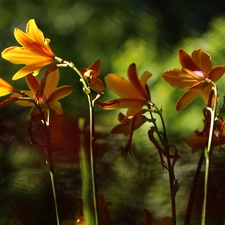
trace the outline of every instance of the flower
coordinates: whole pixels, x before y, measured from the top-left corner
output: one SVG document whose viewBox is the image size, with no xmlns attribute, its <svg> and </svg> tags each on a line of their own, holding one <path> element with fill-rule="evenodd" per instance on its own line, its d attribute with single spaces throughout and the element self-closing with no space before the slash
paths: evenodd
<svg viewBox="0 0 225 225">
<path fill-rule="evenodd" d="M 26 94 L 30 99 L 34 99 L 36 103 L 35 105 L 33 101 L 24 101 L 23 98 L 16 101 L 16 103 L 22 106 L 28 106 L 32 107 L 31 112 L 31 120 L 37 123 L 42 122 L 44 118 L 47 124 L 50 128 L 51 136 L 53 143 L 57 146 L 61 148 L 65 147 L 64 139 L 62 133 L 60 124 L 61 120 L 60 118 L 64 115 L 63 110 L 59 101 L 62 98 L 70 94 L 74 90 L 73 86 L 66 85 L 64 86 L 58 87 L 59 77 L 59 70 L 55 67 L 51 67 L 46 73 L 41 82 L 34 76 L 30 74 L 26 76 L 26 81 L 30 90 L 23 90 L 22 92 Z M 17 97 L 20 95 L 17 93 L 13 93 L 10 97 Z"/>
<path fill-rule="evenodd" d="M 204 100 L 207 105 L 209 98 L 210 92 L 213 86 L 212 82 L 213 83 L 220 79 L 225 72 L 225 66 L 217 66 L 212 68 L 212 64 L 210 55 L 204 52 L 199 48 L 192 52 L 190 57 L 184 50 L 180 49 L 178 53 L 179 60 L 182 68 L 176 68 L 168 70 L 163 73 L 163 79 L 167 82 L 172 86 L 176 88 L 186 88 L 186 91 L 179 99 L 176 106 L 177 110 L 183 109 L 185 107 L 195 99 L 198 95 L 202 94 Z M 213 103 L 216 101 L 214 96 Z"/>
<path fill-rule="evenodd" d="M 105 78 L 105 81 L 108 87 L 115 93 L 120 96 L 120 98 L 112 99 L 101 103 L 97 103 L 100 105 L 102 109 L 109 110 L 123 108 L 127 108 L 126 116 L 133 116 L 137 113 L 142 109 L 144 105 L 148 105 L 151 104 L 150 95 L 148 87 L 146 83 L 147 81 L 152 75 L 151 73 L 147 71 L 143 73 L 139 80 L 137 73 L 136 66 L 133 62 L 128 68 L 128 80 L 116 74 L 112 73 L 108 74 Z"/>
<path fill-rule="evenodd" d="M 131 146 L 134 129 L 135 130 L 139 128 L 147 121 L 148 121 L 147 119 L 143 114 L 147 111 L 143 109 L 144 110 L 141 110 L 137 113 L 131 118 L 127 118 L 124 114 L 120 113 L 119 112 L 118 119 L 120 123 L 113 128 L 111 132 L 112 133 L 119 134 L 123 134 L 127 136 L 127 142 L 124 148 L 124 152 L 129 152 L 131 155 Z"/>
<path fill-rule="evenodd" d="M 201 132 L 197 130 L 195 131 L 194 135 L 188 136 L 184 138 L 185 142 L 192 148 L 192 151 L 193 153 L 204 148 L 208 142 L 210 129 L 210 118 L 209 114 L 206 113 L 206 109 L 204 109 L 203 112 L 205 119 L 204 123 L 204 127 L 202 131 Z M 221 146 L 225 144 L 225 129 L 224 122 L 221 114 L 219 117 L 215 122 L 212 141 L 212 146 L 219 146 L 219 152 L 223 151 L 221 150 L 225 151 L 225 149 Z"/>
<path fill-rule="evenodd" d="M 12 79 L 16 80 L 25 76 L 31 73 L 34 75 L 38 74 L 40 69 L 45 66 L 54 62 L 56 58 L 49 45 L 50 39 L 44 37 L 42 31 L 38 29 L 34 19 L 28 21 L 26 28 L 26 33 L 17 28 L 16 27 L 14 31 L 14 35 L 17 41 L 22 47 L 16 46 L 9 47 L 5 49 L 2 53 L 2 57 L 12 63 L 17 64 L 25 64 L 26 66 L 21 69 L 14 75 Z"/>
<path fill-rule="evenodd" d="M 104 94 L 104 86 L 102 82 L 98 77 L 100 73 L 100 60 L 97 61 L 87 68 L 80 68 L 79 70 L 84 77 L 87 82 L 90 83 L 90 87 L 96 92 L 99 94 Z"/>
<path fill-rule="evenodd" d="M 111 132 L 114 133 L 127 135 L 128 136 L 126 145 L 123 151 L 131 153 L 131 144 L 132 140 L 133 132 L 144 124 L 148 119 L 142 114 L 146 113 L 147 109 L 141 109 L 145 106 L 149 106 L 152 105 L 150 98 L 150 93 L 146 81 L 153 75 L 147 71 L 142 74 L 139 80 L 137 73 L 136 66 L 133 62 L 128 68 L 128 80 L 118 75 L 113 73 L 109 74 L 105 77 L 105 81 L 108 87 L 115 93 L 121 97 L 119 98 L 113 99 L 103 102 L 97 102 L 101 107 L 102 109 L 109 110 L 117 109 L 122 108 L 127 108 L 126 116 L 121 113 L 119 114 L 118 119 L 120 123 L 113 128 Z"/>
</svg>

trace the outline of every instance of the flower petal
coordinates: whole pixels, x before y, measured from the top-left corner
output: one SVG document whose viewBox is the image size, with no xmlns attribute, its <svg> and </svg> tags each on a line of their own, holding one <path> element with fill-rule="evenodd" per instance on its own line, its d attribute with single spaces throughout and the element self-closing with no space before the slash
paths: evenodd
<svg viewBox="0 0 225 225">
<path fill-rule="evenodd" d="M 51 94 L 47 100 L 47 103 L 51 105 L 52 100 L 53 101 L 60 100 L 60 99 L 65 97 L 71 93 L 74 89 L 74 87 L 69 85 L 66 85 L 62 86 L 58 88 Z"/>
<path fill-rule="evenodd" d="M 214 67 L 210 72 L 209 75 L 209 79 L 210 79 L 214 82 L 215 82 L 221 78 L 225 72 L 225 66 L 216 66 L 218 67 Z"/>
<path fill-rule="evenodd" d="M 22 94 L 16 93 L 14 93 L 10 96 L 12 97 L 16 97 L 19 99 L 16 102 L 16 104 L 27 107 L 31 107 L 34 106 L 34 103 L 30 101 L 32 100 L 29 99 L 33 99 L 35 97 L 33 92 L 32 91 L 22 90 L 22 92 L 28 96 L 29 96 L 28 98 L 24 98 L 24 100 L 21 95 Z"/>
<path fill-rule="evenodd" d="M 109 89 L 122 98 L 136 98 L 143 99 L 143 96 L 141 95 L 140 94 L 128 80 L 116 74 L 111 73 L 105 76 L 105 78 L 106 85 L 107 85 Z"/>
<path fill-rule="evenodd" d="M 177 103 L 176 108 L 177 110 L 181 110 L 182 109 L 192 102 L 196 97 L 202 93 L 202 89 L 200 87 L 202 84 L 201 83 L 187 90 L 179 99 Z"/>
<path fill-rule="evenodd" d="M 12 80 L 16 80 L 28 75 L 28 74 L 33 73 L 33 75 L 37 75 L 38 74 L 40 69 L 45 66 L 49 64 L 50 64 L 50 62 L 42 61 L 38 61 L 31 63 L 21 69 L 13 76 Z"/>
<path fill-rule="evenodd" d="M 0 109 L 4 107 L 5 105 L 16 102 L 18 99 L 17 97 L 10 97 L 4 100 L 5 101 L 0 102 Z"/>
<path fill-rule="evenodd" d="M 104 94 L 104 86 L 102 82 L 99 78 L 93 77 L 90 81 L 90 87 L 96 92 L 100 94 Z"/>
<path fill-rule="evenodd" d="M 45 42 L 44 36 L 42 32 L 37 27 L 34 19 L 32 19 L 27 23 L 26 33 L 17 28 L 14 31 L 14 35 L 16 39 L 20 45 L 37 54 L 48 56 L 48 57 L 53 58 L 55 57 L 51 50 L 50 46 L 46 43 Z"/>
<path fill-rule="evenodd" d="M 200 69 L 202 71 L 206 73 L 207 74 L 208 74 L 212 67 L 212 64 L 210 55 L 204 52 L 199 48 L 195 50 L 194 50 L 192 54 L 192 59 L 195 63 Z"/>
<path fill-rule="evenodd" d="M 40 82 L 39 81 L 36 77 L 31 74 L 28 74 L 25 79 L 26 79 L 27 84 L 33 95 L 34 98 L 34 96 L 37 92 L 40 86 Z"/>
<path fill-rule="evenodd" d="M 131 64 L 128 68 L 128 78 L 129 80 L 137 91 L 142 97 L 143 100 L 143 98 L 145 99 L 149 99 L 149 97 L 146 92 L 144 86 L 143 88 L 143 84 L 141 84 L 138 78 L 136 67 L 135 63 Z M 152 76 L 148 73 L 145 73 L 143 78 L 142 78 L 144 82 L 146 80 L 149 75 Z"/>
<path fill-rule="evenodd" d="M 45 39 L 42 31 L 39 29 L 38 28 L 36 24 L 34 19 L 30 19 L 27 24 L 26 31 L 27 35 L 33 40 L 40 45 L 43 45 Z"/>
<path fill-rule="evenodd" d="M 192 151 L 193 153 L 197 151 L 197 150 L 201 150 L 206 146 L 208 139 L 206 136 L 201 136 L 191 135 L 193 136 L 188 136 L 184 138 L 185 141 L 187 145 L 189 145 L 192 149 Z"/>
<path fill-rule="evenodd" d="M 56 112 L 58 116 L 62 116 L 64 113 L 60 102 L 58 101 L 52 101 L 51 104 L 51 109 L 52 109 Z"/>
<path fill-rule="evenodd" d="M 187 69 L 183 69 L 175 68 L 176 69 L 171 69 L 164 72 L 162 76 L 163 76 L 164 80 L 170 84 L 172 86 L 176 88 L 185 88 L 193 86 L 197 82 L 201 79 L 196 79 L 200 77 L 198 77 L 191 71 Z"/>
<path fill-rule="evenodd" d="M 95 73 L 91 75 L 95 77 L 99 76 L 100 72 L 100 60 L 97 60 L 96 62 L 92 64 L 89 68 L 90 69 L 94 71 L 95 71 Z"/>
<path fill-rule="evenodd" d="M 9 83 L 4 80 L 5 79 L 0 78 L 0 97 L 10 94 L 15 90 Z"/>
<path fill-rule="evenodd" d="M 180 63 L 183 68 L 186 68 L 192 71 L 199 71 L 200 69 L 195 63 L 191 57 L 191 56 L 187 54 L 184 50 L 180 49 L 178 53 L 178 55 Z"/>
<path fill-rule="evenodd" d="M 102 108 L 106 110 L 109 110 L 123 108 L 135 108 L 144 107 L 142 106 L 146 104 L 146 101 L 144 101 L 136 99 L 125 98 L 121 99 L 122 98 L 116 98 L 118 99 L 114 99 L 99 103 L 98 101 L 98 103 L 101 107 Z"/>
<path fill-rule="evenodd" d="M 14 47 L 9 47 L 5 49 L 2 53 L 2 57 L 7 60 L 14 64 L 27 64 L 25 65 L 38 61 L 47 59 L 46 58 L 46 57 L 38 55 L 31 51 L 22 47 L 12 46 Z"/>
<path fill-rule="evenodd" d="M 46 81 L 44 89 L 44 93 L 47 100 L 50 96 L 56 89 L 58 85 L 60 76 L 59 73 L 59 69 L 58 69 L 54 67 L 49 68 L 54 70 L 52 70 L 52 71 L 47 74 L 46 75 Z"/>
</svg>

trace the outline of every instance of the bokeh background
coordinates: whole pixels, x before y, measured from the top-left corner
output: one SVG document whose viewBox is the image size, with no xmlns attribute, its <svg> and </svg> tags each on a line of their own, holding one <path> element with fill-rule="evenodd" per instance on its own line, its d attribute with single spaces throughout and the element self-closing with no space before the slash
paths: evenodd
<svg viewBox="0 0 225 225">
<path fill-rule="evenodd" d="M 191 134 L 197 129 L 202 129 L 203 123 L 202 111 L 204 104 L 201 97 L 195 100 L 192 104 L 181 111 L 177 113 L 175 106 L 177 100 L 184 90 L 174 89 L 162 80 L 162 73 L 167 69 L 179 67 L 177 52 L 181 48 L 190 54 L 195 48 L 200 48 L 212 56 L 213 65 L 220 65 L 225 63 L 225 49 L 224 45 L 225 35 L 225 4 L 224 0 L 204 1 L 199 0 L 191 1 L 183 0 L 179 1 L 153 0 L 124 0 L 120 1 L 110 0 L 62 0 L 34 1 L 0 0 L 0 47 L 1 51 L 10 46 L 18 45 L 13 35 L 13 31 L 15 27 L 25 30 L 26 24 L 29 19 L 34 18 L 38 26 L 43 32 L 45 36 L 51 39 L 51 48 L 57 56 L 73 61 L 78 68 L 86 67 L 99 59 L 101 60 L 101 73 L 100 77 L 104 82 L 104 77 L 107 73 L 114 72 L 126 77 L 127 69 L 130 64 L 135 62 L 138 69 L 139 75 L 148 69 L 154 76 L 148 82 L 151 92 L 152 100 L 158 107 L 162 107 L 164 117 L 170 142 L 177 145 L 181 158 L 177 163 L 175 172 L 181 188 L 177 194 L 177 203 L 178 223 L 182 225 L 190 190 L 200 153 L 191 154 L 191 150 L 183 141 L 183 137 Z M 96 130 L 98 137 L 97 167 L 99 190 L 112 205 L 109 207 L 114 224 L 133 224 L 137 221 L 144 222 L 143 208 L 147 208 L 152 212 L 156 221 L 165 216 L 170 215 L 170 208 L 167 170 L 162 170 L 157 152 L 147 138 L 148 124 L 144 125 L 141 129 L 135 132 L 132 145 L 133 156 L 121 155 L 121 150 L 127 139 L 122 135 L 111 135 L 110 131 L 117 123 L 117 112 L 105 112 L 96 106 Z M 27 128 L 29 117 L 29 109 L 24 109 L 16 105 L 10 105 L 0 111 L 0 225 L 12 224 L 18 218 L 23 225 L 49 225 L 54 224 L 54 212 L 50 181 L 48 171 L 45 164 L 46 157 L 44 151 L 36 147 L 30 146 Z M 56 172 L 59 192 L 60 212 L 62 219 L 73 219 L 80 209 L 81 185 L 78 159 L 77 138 L 78 134 L 77 119 L 82 115 L 88 116 L 88 109 L 87 102 L 78 78 L 71 69 L 67 68 L 61 70 L 61 77 L 60 84 L 68 84 L 76 86 L 74 92 L 69 96 L 61 101 L 65 110 L 65 119 L 63 124 L 69 148 L 64 151 L 55 150 Z M 224 153 L 219 153 L 215 150 L 213 155 L 210 190 L 210 206 L 208 210 L 208 224 L 221 224 L 225 218 L 225 211 L 223 206 L 225 197 L 224 184 Z M 0 76 L 20 89 L 27 89 L 23 78 L 17 81 L 10 81 L 13 75 L 22 65 L 13 65 L 3 59 L 0 62 Z M 202 182 L 200 182 L 194 210 L 192 224 L 199 224 L 201 216 Z M 225 94 L 224 77 L 219 82 L 220 97 Z M 103 100 L 116 96 L 107 89 Z"/>
</svg>

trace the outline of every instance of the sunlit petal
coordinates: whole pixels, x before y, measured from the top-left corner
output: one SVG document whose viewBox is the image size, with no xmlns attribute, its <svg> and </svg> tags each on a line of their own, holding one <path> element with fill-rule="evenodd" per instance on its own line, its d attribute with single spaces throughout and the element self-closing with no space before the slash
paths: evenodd
<svg viewBox="0 0 225 225">
<path fill-rule="evenodd" d="M 140 82 L 143 88 L 145 88 L 145 86 L 149 78 L 152 77 L 152 73 L 151 73 L 147 71 L 146 71 L 141 75 L 140 80 Z"/>
<path fill-rule="evenodd" d="M 180 49 L 178 53 L 179 57 L 179 59 L 180 63 L 183 68 L 186 68 L 192 71 L 199 71 L 200 69 L 195 63 L 191 57 L 191 56 L 187 54 L 184 50 Z"/>
<path fill-rule="evenodd" d="M 22 92 L 27 95 L 27 99 L 26 97 L 24 98 L 21 97 L 21 94 L 17 93 L 14 93 L 10 96 L 12 97 L 16 97 L 19 99 L 16 102 L 16 104 L 27 107 L 31 107 L 35 105 L 34 104 L 31 100 L 32 99 L 35 97 L 33 92 L 31 91 L 23 90 Z"/>
<path fill-rule="evenodd" d="M 39 88 L 40 84 L 39 80 L 34 76 L 31 74 L 30 74 L 26 76 L 26 81 L 29 88 L 33 94 L 34 95 L 35 95 Z"/>
<path fill-rule="evenodd" d="M 9 83 L 4 80 L 5 79 L 0 78 L 0 97 L 3 96 L 10 94 L 15 90 Z"/>
<path fill-rule="evenodd" d="M 209 79 L 210 79 L 214 82 L 216 82 L 218 80 L 224 75 L 225 71 L 225 66 L 216 66 L 218 67 L 214 67 L 210 72 L 209 75 Z"/>
<path fill-rule="evenodd" d="M 212 68 L 212 64 L 210 55 L 204 52 L 199 48 L 195 50 L 194 50 L 192 54 L 192 58 L 195 63 L 200 69 L 202 71 L 206 73 L 210 73 L 209 72 Z"/>
<path fill-rule="evenodd" d="M 191 88 L 186 91 L 179 99 L 177 103 L 176 108 L 178 110 L 180 110 L 187 106 L 189 104 L 197 97 L 202 93 L 202 90 L 200 88 L 196 87 L 192 88 Z"/>
<path fill-rule="evenodd" d="M 116 74 L 111 73 L 107 75 L 106 74 L 105 81 L 109 89 L 122 98 L 133 98 L 131 97 L 138 98 L 143 98 L 140 94 L 133 86 L 129 81 L 122 77 Z"/>
<path fill-rule="evenodd" d="M 29 64 L 21 69 L 13 76 L 12 80 L 16 80 L 36 71 L 36 73 L 36 74 L 34 74 L 35 76 L 37 73 L 37 71 L 39 71 L 39 69 L 47 65 L 48 64 L 50 64 L 45 61 L 45 62 L 42 61 L 39 61 Z"/>
<path fill-rule="evenodd" d="M 59 73 L 59 69 L 56 69 L 56 67 L 53 71 L 47 74 L 45 87 L 44 94 L 45 92 L 45 97 L 48 99 L 50 96 L 56 89 L 58 85 L 59 81 L 59 77 L 60 77 Z"/>
<path fill-rule="evenodd" d="M 7 60 L 14 64 L 27 64 L 32 63 L 37 61 L 41 61 L 46 59 L 46 57 L 38 55 L 31 51 L 22 47 L 12 46 L 14 47 L 9 47 L 5 49 L 2 53 L 2 57 Z M 51 61 L 53 61 L 52 58 Z"/>
<path fill-rule="evenodd" d="M 58 88 L 51 94 L 47 100 L 47 101 L 50 105 L 52 101 L 59 100 L 62 98 L 63 98 L 70 94 L 74 89 L 74 87 L 69 85 L 66 86 L 65 84 L 64 86 L 62 86 Z"/>
<path fill-rule="evenodd" d="M 28 35 L 34 40 L 38 43 L 41 44 L 44 42 L 44 36 L 41 30 L 39 30 L 36 24 L 34 19 L 30 19 L 27 24 L 26 29 L 26 31 L 27 35 Z"/>
<path fill-rule="evenodd" d="M 128 78 L 130 82 L 131 82 L 133 86 L 136 90 L 142 97 L 142 98 L 147 99 L 148 99 L 149 96 L 147 94 L 144 88 L 143 89 L 143 85 L 141 84 L 137 74 L 136 66 L 134 63 L 132 64 L 128 67 Z M 144 81 L 147 77 L 147 75 L 151 75 L 149 74 L 145 74 L 143 78 Z"/>
</svg>

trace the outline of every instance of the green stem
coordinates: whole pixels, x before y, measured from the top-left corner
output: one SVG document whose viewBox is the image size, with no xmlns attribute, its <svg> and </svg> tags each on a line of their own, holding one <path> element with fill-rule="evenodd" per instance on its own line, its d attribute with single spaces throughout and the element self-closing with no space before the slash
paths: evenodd
<svg viewBox="0 0 225 225">
<path fill-rule="evenodd" d="M 211 117 L 210 122 L 210 127 L 208 143 L 206 148 L 205 149 L 205 153 L 206 163 L 205 168 L 204 187 L 204 197 L 202 209 L 202 218 L 201 225 L 205 225 L 206 219 L 206 212 L 207 202 L 208 184 L 209 176 L 210 164 L 212 147 L 212 143 L 214 127 L 214 123 L 215 119 L 217 102 L 217 89 L 216 85 L 214 85 L 211 90 L 215 96 L 216 101 L 213 107 L 207 107 L 207 109 L 210 113 Z"/>
<path fill-rule="evenodd" d="M 94 213 L 95 221 L 95 225 L 98 225 L 99 223 L 99 218 L 97 196 L 97 188 L 95 174 L 94 152 L 94 147 L 93 149 L 94 141 L 94 116 L 93 112 L 94 106 L 92 100 L 91 92 L 90 88 L 84 78 L 80 72 L 75 66 L 72 62 L 64 60 L 63 60 L 59 62 L 64 63 L 57 66 L 67 66 L 71 68 L 79 75 L 81 83 L 83 84 L 83 90 L 85 93 L 87 97 L 89 106 L 89 127 L 90 125 L 89 132 L 90 142 L 89 146 L 90 150 L 90 157 L 91 173 L 92 187 L 93 199 Z"/>
<path fill-rule="evenodd" d="M 80 137 L 80 150 L 79 155 L 81 172 L 82 184 L 82 193 L 83 207 L 83 211 L 85 220 L 85 224 L 90 225 L 94 224 L 93 223 L 93 215 L 91 207 L 91 201 L 90 192 L 91 194 L 90 187 L 90 170 L 87 157 L 86 155 L 84 143 L 85 143 L 84 129 L 85 125 L 85 119 L 81 118 L 79 118 L 78 125 L 79 123 Z"/>
</svg>

